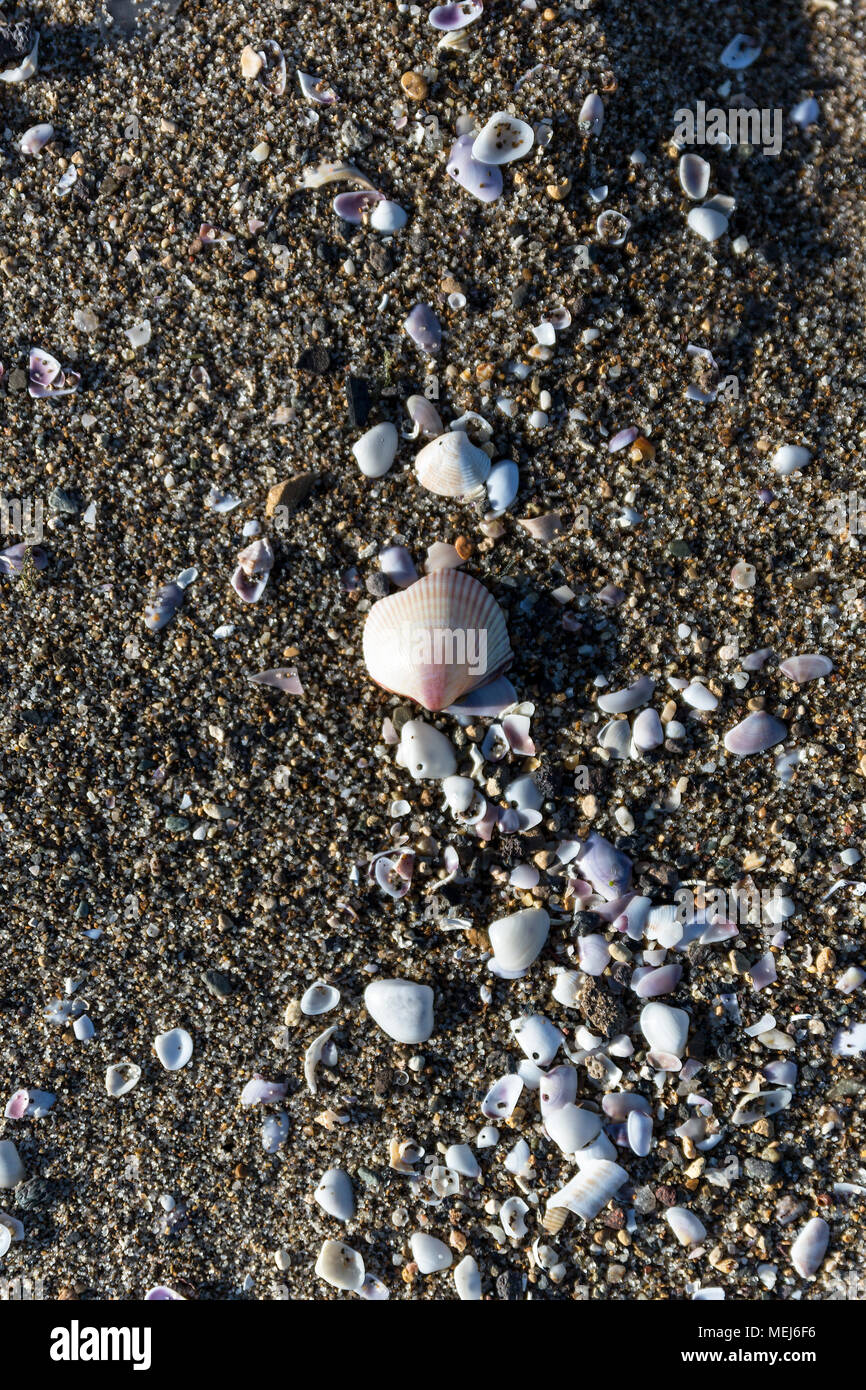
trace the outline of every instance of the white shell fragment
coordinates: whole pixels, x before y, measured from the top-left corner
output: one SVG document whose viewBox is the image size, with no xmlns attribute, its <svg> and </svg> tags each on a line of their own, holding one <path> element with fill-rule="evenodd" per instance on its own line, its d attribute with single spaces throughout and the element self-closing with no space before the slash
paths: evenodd
<svg viewBox="0 0 866 1390">
<path fill-rule="evenodd" d="M 453 1144 L 447 1149 L 445 1155 L 445 1163 L 447 1167 L 457 1173 L 470 1179 L 475 1179 L 480 1175 L 481 1169 L 470 1146 L 466 1144 Z"/>
<path fill-rule="evenodd" d="M 526 1057 L 542 1068 L 548 1067 L 553 1060 L 563 1040 L 563 1034 L 551 1021 L 541 1015 L 533 1014 L 513 1020 L 510 1025 L 511 1031 Z"/>
<path fill-rule="evenodd" d="M 643 1007 L 639 1021 L 641 1031 L 654 1052 L 669 1054 L 675 1057 L 681 1057 L 687 1043 L 689 1028 L 689 1016 L 685 1011 L 662 1003 L 650 1002 Z"/>
<path fill-rule="evenodd" d="M 128 1093 L 137 1085 L 142 1075 L 141 1068 L 134 1063 L 126 1061 L 110 1065 L 107 1069 L 105 1079 L 106 1092 L 114 1098 L 118 1098 Z"/>
<path fill-rule="evenodd" d="M 706 1228 L 696 1215 L 687 1208 L 674 1206 L 667 1209 L 665 1214 L 667 1221 L 680 1244 L 684 1246 L 689 1246 L 697 1244 L 706 1237 Z"/>
<path fill-rule="evenodd" d="M 351 1181 L 343 1170 L 335 1168 L 329 1170 L 322 1175 L 314 1191 L 315 1200 L 323 1210 L 336 1219 L 344 1222 L 351 1219 L 356 1211 Z"/>
<path fill-rule="evenodd" d="M 324 1242 L 316 1262 L 315 1271 L 317 1276 L 333 1287 L 343 1290 L 357 1292 L 361 1289 L 365 1278 L 365 1270 L 363 1258 L 355 1250 L 339 1241 L 329 1239 Z"/>
<path fill-rule="evenodd" d="M 317 1037 L 313 1041 L 306 1050 L 304 1058 L 304 1076 L 311 1094 L 317 1094 L 318 1085 L 317 1080 L 317 1068 L 321 1061 L 327 1064 L 336 1061 L 336 1049 L 330 1041 L 336 1031 L 336 1025 L 332 1025 Z"/>
<path fill-rule="evenodd" d="M 481 1104 L 482 1113 L 486 1118 L 503 1120 L 507 1120 L 513 1112 L 524 1087 L 523 1080 L 519 1075 L 512 1073 L 499 1078 L 488 1091 Z"/>
<path fill-rule="evenodd" d="M 628 1174 L 621 1166 L 608 1160 L 591 1160 L 563 1188 L 553 1194 L 547 1208 L 563 1207 L 587 1221 L 595 1219 L 628 1179 Z"/>
<path fill-rule="evenodd" d="M 790 1248 L 790 1259 L 796 1271 L 803 1279 L 815 1277 L 825 1257 L 829 1241 L 830 1231 L 829 1225 L 823 1218 L 813 1217 L 802 1229 Z"/>
<path fill-rule="evenodd" d="M 308 1016 L 315 1016 L 323 1014 L 335 1008 L 340 1002 L 340 991 L 334 987 L 321 981 L 318 981 L 303 994 L 300 1004 L 301 1012 Z"/>
<path fill-rule="evenodd" d="M 451 779 L 456 770 L 457 762 L 454 748 L 447 736 L 422 720 L 410 720 L 403 725 L 397 760 L 399 765 L 405 767 L 415 780 L 436 780 Z"/>
<path fill-rule="evenodd" d="M 48 122 L 30 127 L 21 138 L 20 149 L 22 153 L 33 156 L 39 155 L 44 147 L 53 140 L 55 132 L 53 126 Z"/>
<path fill-rule="evenodd" d="M 154 1050 L 165 1069 L 169 1071 L 176 1071 L 187 1065 L 193 1056 L 193 1040 L 188 1031 L 182 1028 L 175 1028 L 158 1035 L 154 1042 Z"/>
<path fill-rule="evenodd" d="M 687 196 L 694 201 L 699 201 L 706 196 L 709 185 L 711 167 L 709 163 L 701 157 L 692 153 L 687 153 L 680 157 L 678 171 L 680 184 Z"/>
<path fill-rule="evenodd" d="M 0 1143 L 0 1189 L 10 1189 L 18 1185 L 26 1176 L 26 1170 L 19 1156 L 16 1146 L 13 1141 L 4 1138 Z"/>
<path fill-rule="evenodd" d="M 728 219 L 721 210 L 706 205 L 690 210 L 687 218 L 689 227 L 703 239 L 709 242 L 714 242 L 726 232 L 728 225 Z"/>
<path fill-rule="evenodd" d="M 771 465 L 774 471 L 783 476 L 787 476 L 802 470 L 810 461 L 812 456 L 810 451 L 803 446 L 787 444 L 777 449 L 771 460 Z"/>
<path fill-rule="evenodd" d="M 379 478 L 388 473 L 396 456 L 399 440 L 396 428 L 391 422 L 384 422 L 370 428 L 352 447 L 352 451 L 364 476 L 371 478 Z"/>
<path fill-rule="evenodd" d="M 450 1249 L 443 1241 L 424 1232 L 415 1232 L 410 1237 L 410 1245 L 413 1259 L 422 1275 L 429 1275 L 449 1268 L 452 1262 L 452 1255 Z"/>
<path fill-rule="evenodd" d="M 547 910 L 529 908 L 497 920 L 489 926 L 488 933 L 496 960 L 507 971 L 519 971 L 526 969 L 538 956 L 548 936 L 550 920 Z"/>
<path fill-rule="evenodd" d="M 426 1041 L 433 1032 L 433 990 L 426 985 L 397 978 L 373 981 L 366 989 L 364 995 L 365 1007 L 372 1018 L 386 1034 L 397 1042 L 414 1044 Z"/>
<path fill-rule="evenodd" d="M 480 1273 L 477 1263 L 472 1256 L 466 1255 L 453 1270 L 454 1283 L 461 1301 L 480 1301 L 482 1296 L 482 1289 Z"/>
<path fill-rule="evenodd" d="M 534 144 L 534 131 L 527 123 L 507 113 L 499 112 L 490 118 L 472 145 L 472 158 L 484 164 L 491 165 L 501 165 L 524 157 Z"/>
</svg>

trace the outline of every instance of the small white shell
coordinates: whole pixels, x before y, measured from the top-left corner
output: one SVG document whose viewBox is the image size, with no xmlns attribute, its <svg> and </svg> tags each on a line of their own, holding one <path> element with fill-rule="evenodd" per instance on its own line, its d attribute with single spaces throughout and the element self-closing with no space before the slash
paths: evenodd
<svg viewBox="0 0 866 1390">
<path fill-rule="evenodd" d="M 482 1296 L 482 1289 L 479 1269 L 476 1261 L 471 1255 L 467 1255 L 460 1262 L 453 1271 L 454 1282 L 461 1301 L 479 1301 Z"/>
<path fill-rule="evenodd" d="M 398 978 L 375 980 L 365 989 L 364 1003 L 368 1013 L 383 1031 L 394 1040 L 401 1043 L 414 1044 L 427 1041 L 434 1029 L 433 1006 L 434 993 L 430 986 Z"/>
<path fill-rule="evenodd" d="M 443 1241 L 424 1232 L 415 1232 L 410 1237 L 410 1245 L 413 1258 L 421 1274 L 427 1275 L 449 1268 L 452 1262 L 452 1254 L 448 1247 Z"/>
<path fill-rule="evenodd" d="M 570 1155 L 594 1141 L 601 1132 L 602 1124 L 601 1119 L 596 1113 L 569 1103 L 547 1113 L 544 1117 L 544 1124 L 549 1136 L 559 1147 L 563 1153 Z"/>
<path fill-rule="evenodd" d="M 111 1097 L 118 1098 L 128 1093 L 137 1085 L 142 1075 L 141 1068 L 134 1063 L 127 1061 L 122 1061 L 107 1068 L 105 1079 L 106 1091 Z"/>
<path fill-rule="evenodd" d="M 398 764 L 410 772 L 414 780 L 442 780 L 453 777 L 457 766 L 455 750 L 447 736 L 422 720 L 409 720 L 402 726 L 400 743 L 397 759 Z"/>
<path fill-rule="evenodd" d="M 552 1196 L 548 1204 L 548 1211 L 552 1207 L 564 1207 L 588 1221 L 594 1219 L 616 1194 L 623 1183 L 628 1180 L 628 1173 L 617 1164 L 607 1160 L 596 1160 L 589 1163 L 561 1189 Z"/>
<path fill-rule="evenodd" d="M 399 440 L 395 426 L 389 422 L 383 422 L 372 427 L 351 447 L 363 475 L 372 478 L 383 477 L 390 470 L 397 452 Z"/>
<path fill-rule="evenodd" d="M 771 461 L 771 465 L 774 471 L 783 476 L 787 476 L 804 468 L 809 462 L 812 456 L 810 451 L 802 446 L 787 444 L 780 447 L 775 453 Z"/>
<path fill-rule="evenodd" d="M 455 1172 L 471 1179 L 475 1179 L 480 1175 L 481 1169 L 470 1146 L 466 1144 L 453 1144 L 447 1149 L 444 1157 L 446 1166 Z"/>
<path fill-rule="evenodd" d="M 711 170 L 710 164 L 701 157 L 693 153 L 686 153 L 680 158 L 678 170 L 681 187 L 690 199 L 698 201 L 705 197 L 708 190 Z"/>
<path fill-rule="evenodd" d="M 401 229 L 406 223 L 408 219 L 407 213 L 396 203 L 387 199 L 383 199 L 375 205 L 370 216 L 370 225 L 382 234 L 389 235 Z"/>
<path fill-rule="evenodd" d="M 54 127 L 48 122 L 30 127 L 21 138 L 20 147 L 21 152 L 28 155 L 39 155 L 41 151 L 54 137 Z"/>
<path fill-rule="evenodd" d="M 488 1091 L 481 1104 L 482 1114 L 487 1118 L 505 1120 L 513 1113 L 524 1087 L 523 1080 L 519 1075 L 512 1073 L 499 1078 Z"/>
<path fill-rule="evenodd" d="M 510 1023 L 510 1028 L 525 1056 L 541 1068 L 546 1068 L 553 1060 L 563 1040 L 563 1034 L 550 1020 L 539 1014 L 532 1014 L 515 1019 Z"/>
<path fill-rule="evenodd" d="M 509 1197 L 502 1205 L 498 1215 L 499 1222 L 511 1240 L 518 1240 L 527 1234 L 527 1227 L 525 1219 L 526 1214 L 529 1210 L 529 1205 L 518 1196 Z"/>
<path fill-rule="evenodd" d="M 525 909 L 498 920 L 491 924 L 488 930 L 491 945 L 498 964 L 508 971 L 518 971 L 527 968 L 538 956 L 548 936 L 550 919 L 545 909 Z"/>
<path fill-rule="evenodd" d="M 188 1031 L 182 1028 L 175 1028 L 158 1035 L 154 1042 L 154 1050 L 165 1069 L 169 1071 L 176 1071 L 188 1064 L 193 1054 L 193 1040 Z"/>
<path fill-rule="evenodd" d="M 470 777 L 448 776 L 443 781 L 442 790 L 445 796 L 448 807 L 453 813 L 460 815 L 464 814 L 472 804 L 478 788 Z"/>
<path fill-rule="evenodd" d="M 326 1013 L 334 1008 L 339 1004 L 341 995 L 338 989 L 321 981 L 317 981 L 304 993 L 300 1004 L 301 1012 L 308 1016 L 315 1016 Z"/>
<path fill-rule="evenodd" d="M 469 498 L 478 494 L 491 472 L 490 457 L 474 445 L 465 431 L 451 429 L 425 445 L 416 457 L 415 464 L 416 476 L 425 489 L 437 495 L 447 497 Z"/>
<path fill-rule="evenodd" d="M 496 464 L 490 471 L 486 484 L 488 505 L 490 509 L 486 519 L 493 519 L 503 514 L 515 499 L 519 488 L 519 472 L 516 462 L 504 460 Z"/>
<path fill-rule="evenodd" d="M 653 1122 L 650 1115 L 639 1109 L 634 1109 L 628 1115 L 626 1123 L 627 1133 L 630 1148 L 639 1157 L 644 1157 L 648 1155 L 651 1147 L 653 1128 Z"/>
<path fill-rule="evenodd" d="M 541 1082 L 539 1090 L 539 1099 L 542 1116 L 546 1120 L 548 1115 L 574 1102 L 577 1092 L 577 1072 L 575 1067 L 570 1065 L 562 1065 L 550 1070 Z"/>
<path fill-rule="evenodd" d="M 709 242 L 715 242 L 728 228 L 728 218 L 718 209 L 705 205 L 691 210 L 688 215 L 688 226 L 703 239 Z"/>
<path fill-rule="evenodd" d="M 818 1271 L 825 1257 L 829 1241 L 830 1231 L 828 1223 L 820 1217 L 813 1217 L 803 1228 L 793 1243 L 790 1250 L 790 1259 L 797 1273 L 803 1278 L 812 1278 Z"/>
<path fill-rule="evenodd" d="M 0 1143 L 0 1189 L 10 1189 L 18 1185 L 26 1176 L 26 1170 L 19 1156 L 16 1146 L 12 1140 L 2 1139 Z"/>
<path fill-rule="evenodd" d="M 349 1221 L 355 1214 L 355 1205 L 351 1182 L 348 1176 L 343 1170 L 334 1168 L 325 1172 L 320 1179 L 314 1193 L 315 1199 L 325 1212 L 340 1221 Z"/>
<path fill-rule="evenodd" d="M 653 1052 L 669 1054 L 677 1058 L 681 1056 L 687 1043 L 689 1028 L 689 1015 L 683 1010 L 657 1002 L 652 1002 L 645 1005 L 640 1014 L 640 1029 Z"/>
<path fill-rule="evenodd" d="M 499 165 L 524 157 L 534 144 L 534 131 L 527 123 L 507 113 L 499 112 L 490 118 L 472 145 L 472 158 L 484 164 Z"/>
<path fill-rule="evenodd" d="M 333 1035 L 337 1029 L 337 1025 L 333 1025 L 316 1037 L 306 1050 L 304 1058 L 304 1076 L 311 1094 L 317 1094 L 317 1069 L 320 1062 L 326 1060 L 326 1049 Z"/>
<path fill-rule="evenodd" d="M 771 1091 L 751 1093 L 743 1097 L 736 1107 L 731 1117 L 731 1123 L 738 1126 L 754 1124 L 759 1120 L 773 1115 L 787 1107 L 793 1097 L 793 1093 L 787 1086 Z"/>
<path fill-rule="evenodd" d="M 334 1288 L 358 1292 L 363 1284 L 365 1276 L 364 1262 L 360 1254 L 342 1242 L 329 1239 L 324 1242 L 316 1262 L 315 1274 Z"/>
<path fill-rule="evenodd" d="M 706 1228 L 696 1215 L 689 1209 L 677 1206 L 669 1207 L 665 1214 L 667 1221 L 680 1244 L 684 1246 L 689 1246 L 700 1243 L 706 1235 Z"/>
</svg>

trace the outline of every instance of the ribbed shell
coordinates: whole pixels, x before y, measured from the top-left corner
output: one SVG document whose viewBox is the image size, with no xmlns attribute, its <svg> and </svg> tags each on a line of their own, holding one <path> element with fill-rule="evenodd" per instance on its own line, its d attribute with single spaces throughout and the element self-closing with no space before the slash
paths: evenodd
<svg viewBox="0 0 866 1390">
<path fill-rule="evenodd" d="M 495 679 L 513 660 L 504 615 L 493 597 L 475 578 L 450 568 L 426 576 L 405 590 L 377 601 L 368 615 L 363 634 L 363 655 L 369 674 L 384 689 L 409 697 L 430 711 L 442 710 L 470 691 Z"/>
<path fill-rule="evenodd" d="M 474 445 L 463 430 L 450 430 L 434 439 L 418 453 L 415 463 L 416 475 L 424 488 L 438 495 L 448 497 L 468 497 L 478 492 L 489 476 L 491 467 L 490 459 L 484 451 Z"/>
</svg>

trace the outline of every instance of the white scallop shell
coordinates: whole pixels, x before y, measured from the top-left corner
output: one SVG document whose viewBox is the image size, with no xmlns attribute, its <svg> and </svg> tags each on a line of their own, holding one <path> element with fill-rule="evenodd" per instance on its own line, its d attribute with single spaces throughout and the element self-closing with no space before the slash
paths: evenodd
<svg viewBox="0 0 866 1390">
<path fill-rule="evenodd" d="M 154 1042 L 154 1049 L 166 1070 L 173 1071 L 181 1069 L 191 1060 L 193 1053 L 193 1040 L 189 1033 L 184 1028 L 175 1028 L 158 1035 Z"/>
<path fill-rule="evenodd" d="M 365 1278 L 364 1262 L 360 1254 L 342 1242 L 329 1239 L 324 1242 L 316 1262 L 315 1274 L 334 1288 L 356 1292 L 360 1290 Z"/>
<path fill-rule="evenodd" d="M 488 684 L 508 668 L 513 658 L 503 613 L 493 597 L 478 581 L 459 571 L 447 569 L 427 575 L 403 591 L 375 602 L 364 625 L 363 654 L 371 678 L 384 688 L 413 699 L 429 710 L 442 710 L 476 687 Z"/>
<path fill-rule="evenodd" d="M 448 430 L 423 447 L 415 459 L 416 476 L 425 489 L 437 495 L 447 497 L 467 498 L 477 495 L 490 475 L 491 469 L 490 459 L 486 452 L 474 445 L 464 430 Z"/>
<path fill-rule="evenodd" d="M 324 1173 L 317 1184 L 314 1194 L 315 1199 L 325 1212 L 341 1221 L 348 1221 L 354 1216 L 355 1205 L 351 1182 L 347 1174 L 342 1169 L 331 1169 Z"/>
<path fill-rule="evenodd" d="M 524 157 L 534 144 L 534 131 L 527 123 L 507 113 L 499 112 L 490 118 L 472 145 L 472 158 L 487 165 L 500 165 Z"/>
<path fill-rule="evenodd" d="M 523 970 L 535 960 L 547 939 L 550 919 L 546 910 L 529 908 L 510 915 L 493 922 L 487 930 L 497 963 L 509 972 Z"/>
</svg>

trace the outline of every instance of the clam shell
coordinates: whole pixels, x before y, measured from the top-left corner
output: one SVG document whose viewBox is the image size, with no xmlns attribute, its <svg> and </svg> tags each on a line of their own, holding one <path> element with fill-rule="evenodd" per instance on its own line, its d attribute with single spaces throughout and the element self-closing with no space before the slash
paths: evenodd
<svg viewBox="0 0 866 1390">
<path fill-rule="evenodd" d="M 644 1111 L 636 1109 L 629 1113 L 626 1123 L 627 1135 L 630 1148 L 638 1157 L 644 1157 L 649 1154 L 652 1142 L 653 1124 L 652 1118 Z"/>
<path fill-rule="evenodd" d="M 432 27 L 445 31 L 454 31 L 462 29 L 476 21 L 483 12 L 483 0 L 458 0 L 458 2 L 435 6 L 429 13 L 429 22 Z"/>
<path fill-rule="evenodd" d="M 461 430 L 449 430 L 425 446 L 415 458 L 415 471 L 419 481 L 425 489 L 439 496 L 465 498 L 478 494 L 488 478 L 491 470 L 490 458 L 484 451 L 473 445 L 467 433 Z"/>
<path fill-rule="evenodd" d="M 320 1179 L 314 1191 L 315 1200 L 323 1210 L 339 1221 L 349 1221 L 355 1214 L 355 1204 L 351 1181 L 343 1170 L 334 1168 L 325 1172 Z"/>
<path fill-rule="evenodd" d="M 713 242 L 723 235 L 728 226 L 728 218 L 718 209 L 705 205 L 691 210 L 688 215 L 688 226 L 703 239 L 709 242 Z"/>
<path fill-rule="evenodd" d="M 684 1207 L 674 1206 L 668 1209 L 665 1214 L 667 1221 L 680 1244 L 684 1246 L 689 1246 L 697 1244 L 706 1237 L 706 1229 L 696 1214 Z"/>
<path fill-rule="evenodd" d="M 325 1013 L 336 1007 L 340 1000 L 340 991 L 334 987 L 322 981 L 316 981 L 304 994 L 300 1003 L 301 1012 L 307 1016 L 317 1016 Z"/>
<path fill-rule="evenodd" d="M 105 1079 L 106 1091 L 111 1097 L 118 1098 L 128 1093 L 138 1084 L 142 1074 L 140 1066 L 128 1061 L 122 1061 L 107 1068 Z"/>
<path fill-rule="evenodd" d="M 797 1273 L 804 1278 L 812 1278 L 818 1271 L 825 1257 L 829 1241 L 830 1231 L 828 1223 L 820 1217 L 813 1217 L 803 1228 L 793 1243 L 790 1250 L 790 1259 Z"/>
<path fill-rule="evenodd" d="M 596 1113 L 582 1108 L 571 1102 L 548 1112 L 544 1118 L 545 1127 L 549 1136 L 565 1154 L 571 1154 L 583 1148 L 597 1138 L 601 1131 L 601 1119 Z"/>
<path fill-rule="evenodd" d="M 449 1268 L 452 1262 L 452 1255 L 448 1246 L 441 1240 L 425 1232 L 415 1232 L 410 1237 L 410 1245 L 412 1256 L 421 1275 L 427 1275 Z"/>
<path fill-rule="evenodd" d="M 717 708 L 719 702 L 717 697 L 699 681 L 693 681 L 682 692 L 682 700 L 691 707 L 703 711 L 711 711 Z"/>
<path fill-rule="evenodd" d="M 440 323 L 431 306 L 419 302 L 409 313 L 403 324 L 404 330 L 424 353 L 435 356 L 441 348 L 442 331 Z"/>
<path fill-rule="evenodd" d="M 522 910 L 498 920 L 491 924 L 488 930 L 491 945 L 498 964 L 508 971 L 520 971 L 528 967 L 538 956 L 548 936 L 550 920 L 547 910 L 530 908 Z"/>
<path fill-rule="evenodd" d="M 519 487 L 519 472 L 516 462 L 505 460 L 496 464 L 490 471 L 486 485 L 489 510 L 486 519 L 492 519 L 502 515 L 516 498 Z"/>
<path fill-rule="evenodd" d="M 524 157 L 534 144 L 534 131 L 527 123 L 504 112 L 499 112 L 490 118 L 472 145 L 471 152 L 473 159 L 488 165 L 501 165 Z"/>
<path fill-rule="evenodd" d="M 650 970 L 645 974 L 641 975 L 638 981 L 633 981 L 635 992 L 640 998 L 652 998 L 672 992 L 677 986 L 682 975 L 682 968 L 674 963 Z"/>
<path fill-rule="evenodd" d="M 780 664 L 780 671 L 789 679 L 799 684 L 803 684 L 830 674 L 833 670 L 833 663 L 823 655 L 817 654 L 808 654 L 788 658 Z"/>
<path fill-rule="evenodd" d="M 659 1003 L 651 1002 L 642 1009 L 640 1016 L 640 1029 L 653 1052 L 672 1055 L 677 1058 L 681 1056 L 687 1043 L 689 1028 L 689 1015 L 683 1010 Z"/>
<path fill-rule="evenodd" d="M 655 689 L 655 680 L 645 675 L 640 677 L 629 687 L 600 695 L 597 701 L 598 708 L 606 713 L 611 714 L 627 713 L 644 705 L 651 699 Z"/>
<path fill-rule="evenodd" d="M 399 1043 L 414 1044 L 427 1041 L 434 1029 L 433 1007 L 433 991 L 429 986 L 399 978 L 374 980 L 364 991 L 364 1005 L 376 1024 L 390 1037 Z"/>
<path fill-rule="evenodd" d="M 481 1171 L 480 1166 L 472 1150 L 468 1144 L 454 1144 L 447 1149 L 444 1156 L 446 1166 L 454 1172 L 471 1179 L 477 1178 Z"/>
<path fill-rule="evenodd" d="M 446 168 L 448 174 L 459 186 L 482 202 L 493 202 L 502 194 L 503 180 L 501 171 L 497 165 L 485 163 L 475 158 L 472 153 L 474 142 L 474 136 L 469 134 L 460 137 L 451 148 Z"/>
<path fill-rule="evenodd" d="M 367 669 L 374 682 L 387 689 L 415 700 L 426 709 L 436 711 L 450 706 L 475 688 L 490 683 L 511 664 L 512 656 L 504 616 L 496 601 L 474 578 L 449 568 L 426 576 L 405 590 L 377 601 L 371 610 L 364 626 L 363 651 Z"/>
<path fill-rule="evenodd" d="M 577 941 L 578 959 L 580 969 L 584 974 L 595 977 L 602 974 L 610 961 L 610 953 L 606 939 L 600 933 L 592 933 L 585 935 L 579 936 Z"/>
<path fill-rule="evenodd" d="M 316 1275 L 334 1288 L 356 1292 L 360 1290 L 365 1278 L 364 1262 L 360 1254 L 342 1242 L 328 1239 L 324 1242 L 316 1262 L 315 1269 Z"/>
<path fill-rule="evenodd" d="M 372 478 L 382 477 L 390 470 L 397 452 L 399 437 L 395 426 L 390 422 L 383 422 L 372 427 L 361 436 L 352 447 L 352 451 L 364 476 Z"/>
<path fill-rule="evenodd" d="M 601 132 L 604 121 L 604 105 L 600 96 L 596 93 L 589 93 L 583 103 L 578 118 L 578 124 L 583 134 L 597 135 Z"/>
<path fill-rule="evenodd" d="M 615 718 L 604 724 L 599 731 L 597 741 L 599 747 L 604 749 L 615 759 L 621 760 L 628 759 L 632 742 L 632 732 L 627 720 Z"/>
<path fill-rule="evenodd" d="M 188 1064 L 193 1054 L 193 1040 L 188 1031 L 182 1028 L 174 1028 L 158 1035 L 154 1041 L 154 1050 L 165 1069 L 169 1071 L 176 1071 Z"/>
<path fill-rule="evenodd" d="M 575 1067 L 570 1065 L 562 1065 L 550 1070 L 543 1078 L 539 1087 L 539 1100 L 542 1116 L 546 1121 L 548 1115 L 574 1102 L 577 1094 L 577 1072 Z"/>
<path fill-rule="evenodd" d="M 403 725 L 397 761 L 410 772 L 415 780 L 443 780 L 451 777 L 456 773 L 457 761 L 453 746 L 447 736 L 422 720 L 410 720 Z"/>
<path fill-rule="evenodd" d="M 40 154 L 41 150 L 54 138 L 54 128 L 49 122 L 32 126 L 23 135 L 20 142 L 20 149 L 22 153 L 34 156 Z"/>
<path fill-rule="evenodd" d="M 628 1117 L 632 1112 L 650 1113 L 650 1103 L 645 1097 L 635 1092 L 613 1092 L 604 1096 L 602 1100 L 602 1109 L 608 1117 L 618 1123 L 627 1122 Z"/>
<path fill-rule="evenodd" d="M 510 1025 L 511 1030 L 525 1056 L 540 1067 L 545 1068 L 552 1062 L 563 1040 L 563 1034 L 550 1020 L 539 1014 L 532 1014 L 513 1020 Z"/>
<path fill-rule="evenodd" d="M 593 831 L 585 842 L 577 858 L 581 874 L 590 881 L 594 889 L 607 901 L 612 901 L 626 892 L 631 878 L 631 862 L 626 855 L 619 851 L 602 836 Z"/>
<path fill-rule="evenodd" d="M 553 1194 L 548 1205 L 548 1210 L 553 1206 L 562 1206 L 588 1221 L 594 1219 L 616 1194 L 628 1177 L 627 1172 L 616 1163 L 604 1160 L 588 1162 L 581 1170 L 565 1187 Z"/>
<path fill-rule="evenodd" d="M 678 170 L 680 184 L 683 190 L 692 201 L 699 201 L 705 197 L 708 190 L 711 170 L 710 164 L 701 157 L 693 153 L 686 153 L 680 158 Z"/>
<path fill-rule="evenodd" d="M 383 199 L 375 205 L 370 216 L 370 226 L 384 234 L 389 235 L 401 229 L 406 223 L 408 219 L 407 213 L 396 203 L 387 199 Z"/>
<path fill-rule="evenodd" d="M 407 438 L 415 438 L 421 435 L 431 438 L 435 438 L 443 433 L 443 426 L 440 415 L 433 404 L 424 395 L 412 395 L 405 401 L 405 407 L 413 424 L 413 430 L 407 433 L 404 429 Z"/>
<path fill-rule="evenodd" d="M 664 731 L 658 714 L 653 708 L 648 708 L 641 711 L 636 717 L 632 726 L 632 736 L 635 747 L 641 751 L 649 751 L 661 746 L 664 742 Z"/>
<path fill-rule="evenodd" d="M 763 711 L 759 711 L 749 715 L 725 734 L 724 745 L 727 750 L 740 756 L 748 756 L 763 752 L 781 742 L 787 737 L 788 730 L 783 722 Z"/>
<path fill-rule="evenodd" d="M 365 216 L 376 204 L 384 199 L 384 195 L 373 190 L 368 189 L 359 191 L 347 192 L 336 195 L 332 204 L 334 212 L 342 219 L 354 225 L 362 225 Z"/>
<path fill-rule="evenodd" d="M 476 1260 L 471 1256 L 467 1254 L 453 1270 L 454 1281 L 460 1301 L 479 1301 L 482 1296 L 482 1290 L 480 1273 Z"/>
</svg>

